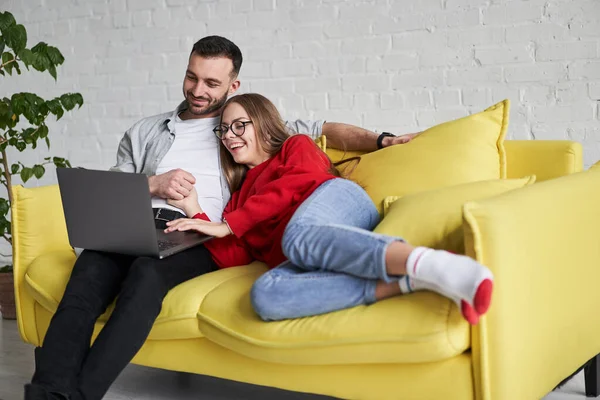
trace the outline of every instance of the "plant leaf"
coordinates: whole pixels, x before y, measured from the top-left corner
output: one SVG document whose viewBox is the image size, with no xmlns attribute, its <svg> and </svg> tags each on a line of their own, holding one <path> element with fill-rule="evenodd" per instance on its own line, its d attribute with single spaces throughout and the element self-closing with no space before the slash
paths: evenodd
<svg viewBox="0 0 600 400">
<path fill-rule="evenodd" d="M 48 46 L 46 52 L 46 54 L 49 59 L 53 65 L 60 65 L 64 62 L 64 58 L 62 54 L 57 48 L 52 46 Z"/>
<path fill-rule="evenodd" d="M 82 95 L 79 93 L 75 93 L 73 94 L 72 94 L 74 101 L 79 107 L 80 109 L 83 104 L 84 104 L 84 100 Z"/>
<path fill-rule="evenodd" d="M 11 26 L 16 25 L 16 21 L 14 17 L 9 11 L 3 12 L 5 13 L 0 12 L 0 31 L 3 31 Z"/>
<path fill-rule="evenodd" d="M 26 167 L 25 167 L 21 170 L 20 175 L 20 176 L 23 182 L 25 183 L 30 179 L 33 174 L 33 172 L 32 168 Z"/>
<path fill-rule="evenodd" d="M 45 125 L 41 125 L 38 129 L 38 134 L 39 138 L 45 138 L 47 137 L 49 132 L 49 128 Z"/>
<path fill-rule="evenodd" d="M 9 124 L 11 119 L 12 111 L 10 104 L 10 100 L 6 98 L 0 100 L 0 129 L 5 130 L 8 125 Z"/>
<path fill-rule="evenodd" d="M 13 63 L 6 64 L 14 59 L 14 55 L 12 53 L 8 52 L 4 52 L 3 54 L 2 52 L 2 63 L 7 65 L 3 67 L 6 72 L 10 75 L 12 75 L 12 70 L 14 66 L 15 63 Z"/>
<path fill-rule="evenodd" d="M 45 103 L 51 113 L 55 115 L 57 120 L 58 120 L 63 116 L 64 112 L 59 98 L 55 98 L 55 99 L 48 101 Z"/>
<path fill-rule="evenodd" d="M 50 65 L 48 68 L 48 70 L 50 74 L 54 79 L 55 81 L 57 80 L 57 76 L 56 67 L 54 65 Z"/>
<path fill-rule="evenodd" d="M 37 53 L 42 52 L 40 53 L 45 53 L 48 47 L 48 45 L 44 42 L 40 42 L 34 46 L 31 50 L 33 53 Z"/>
<path fill-rule="evenodd" d="M 58 157 L 53 157 L 52 160 L 55 166 L 58 167 L 67 168 L 71 168 L 71 165 L 69 161 L 64 158 Z"/>
<path fill-rule="evenodd" d="M 8 212 L 10 207 L 8 202 L 6 199 L 2 198 L 0 198 L 0 216 L 5 216 Z"/>
<path fill-rule="evenodd" d="M 73 109 L 75 105 L 75 103 L 71 95 L 69 94 L 65 94 L 59 97 L 62 105 L 65 109 L 65 110 L 69 111 Z"/>
<path fill-rule="evenodd" d="M 42 178 L 45 172 L 45 168 L 41 165 L 37 164 L 32 168 L 34 176 L 38 179 Z"/>
<path fill-rule="evenodd" d="M 1 268 L 0 269 L 0 273 L 9 273 L 13 271 L 13 266 L 11 265 L 6 265 Z"/>
<path fill-rule="evenodd" d="M 11 174 L 15 174 L 18 173 L 19 169 L 20 169 L 20 165 L 15 163 L 11 165 Z"/>
<path fill-rule="evenodd" d="M 24 63 L 27 68 L 33 63 L 34 59 L 34 55 L 30 49 L 24 49 L 19 53 L 19 57 L 23 63 Z"/>
<path fill-rule="evenodd" d="M 46 54 L 33 53 L 33 59 L 32 66 L 37 70 L 41 72 L 47 70 L 50 65 L 50 61 L 48 59 L 45 55 Z"/>
<path fill-rule="evenodd" d="M 12 49 L 18 55 L 21 50 L 25 49 L 27 40 L 27 35 L 26 30 L 24 26 L 20 24 L 9 27 L 3 30 L 3 34 L 6 45 Z"/>
</svg>

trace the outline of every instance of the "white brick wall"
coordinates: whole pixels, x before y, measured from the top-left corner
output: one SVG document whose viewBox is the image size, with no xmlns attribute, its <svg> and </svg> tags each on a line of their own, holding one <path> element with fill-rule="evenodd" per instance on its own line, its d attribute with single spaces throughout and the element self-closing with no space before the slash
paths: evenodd
<svg viewBox="0 0 600 400">
<path fill-rule="evenodd" d="M 65 116 L 59 123 L 51 123 L 52 154 L 68 157 L 75 165 L 105 169 L 114 163 L 118 139 L 131 124 L 143 116 L 170 110 L 182 99 L 181 85 L 187 58 L 193 42 L 206 34 L 219 34 L 233 39 L 243 50 L 242 91 L 258 91 L 272 98 L 286 118 L 321 118 L 360 125 L 371 129 L 401 132 L 413 131 L 481 110 L 508 96 L 514 104 L 509 137 L 520 139 L 574 139 L 584 143 L 586 166 L 600 159 L 600 0 L 585 0 L 183 0 L 10 0 L 2 2 L 28 30 L 30 46 L 41 39 L 60 48 L 66 58 L 56 83 L 48 76 L 33 72 L 17 78 L 2 79 L 2 95 L 30 89 L 47 98 L 68 91 L 80 91 L 86 100 L 83 109 Z M 42 152 L 26 156 L 34 162 L 47 154 Z M 55 182 L 52 171 L 41 183 Z"/>
</svg>

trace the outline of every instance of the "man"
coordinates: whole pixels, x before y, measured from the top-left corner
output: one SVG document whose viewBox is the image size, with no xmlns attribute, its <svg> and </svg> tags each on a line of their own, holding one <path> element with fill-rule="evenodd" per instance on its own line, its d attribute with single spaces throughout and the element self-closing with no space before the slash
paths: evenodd
<svg viewBox="0 0 600 400">
<path fill-rule="evenodd" d="M 143 345 L 162 306 L 162 302 L 169 290 L 181 283 L 216 269 L 209 252 L 201 245 L 160 260 L 148 257 L 138 257 L 84 250 L 76 262 L 63 297 L 51 322 L 42 347 L 35 350 L 36 370 L 31 383 L 25 386 L 25 399 L 101 399 L 118 375 Z M 174 112 L 146 118 L 136 123 L 125 133 L 118 150 L 116 170 L 147 174 L 157 228 L 164 228 L 167 221 L 184 217 L 180 210 L 167 204 L 166 199 L 183 199 L 196 187 L 202 209 L 214 220 L 219 218 L 230 196 L 226 182 L 221 173 L 217 139 L 212 130 L 218 123 L 218 116 L 227 97 L 235 93 L 241 84 L 237 78 L 242 62 L 242 54 L 237 46 L 225 38 L 210 35 L 198 41 L 191 52 L 183 84 L 184 101 Z M 414 135 L 401 137 L 379 136 L 366 130 L 348 125 L 310 121 L 296 121 L 286 125 L 295 133 L 306 132 L 315 137 L 325 133 L 331 146 L 374 151 L 380 145 L 386 146 L 409 141 Z M 89 347 L 95 321 L 119 295 L 114 311 L 94 343 Z"/>
</svg>

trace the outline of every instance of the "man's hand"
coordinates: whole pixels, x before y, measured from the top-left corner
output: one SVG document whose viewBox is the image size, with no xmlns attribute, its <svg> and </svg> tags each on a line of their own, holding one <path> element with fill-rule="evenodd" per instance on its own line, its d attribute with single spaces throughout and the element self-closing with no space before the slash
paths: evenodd
<svg viewBox="0 0 600 400">
<path fill-rule="evenodd" d="M 187 231 L 191 230 L 195 231 L 219 238 L 230 235 L 231 233 L 227 224 L 223 222 L 219 223 L 210 222 L 199 219 L 180 218 L 176 220 L 167 222 L 165 232 L 167 233 L 175 231 Z"/>
<path fill-rule="evenodd" d="M 383 148 L 399 144 L 404 144 L 409 142 L 422 133 L 423 132 L 418 132 L 416 133 L 406 134 L 394 137 L 384 137 L 382 143 Z"/>
<path fill-rule="evenodd" d="M 159 175 L 152 176 L 148 178 L 150 190 L 152 195 L 165 199 L 169 199 L 180 200 L 189 195 L 196 181 L 193 175 L 188 172 L 181 169 L 175 169 Z"/>
<path fill-rule="evenodd" d="M 167 199 L 167 203 L 183 210 L 188 217 L 192 217 L 197 214 L 203 212 L 199 204 L 198 200 L 198 196 L 195 187 L 192 187 L 192 190 L 190 191 L 188 196 L 180 200 Z"/>
</svg>

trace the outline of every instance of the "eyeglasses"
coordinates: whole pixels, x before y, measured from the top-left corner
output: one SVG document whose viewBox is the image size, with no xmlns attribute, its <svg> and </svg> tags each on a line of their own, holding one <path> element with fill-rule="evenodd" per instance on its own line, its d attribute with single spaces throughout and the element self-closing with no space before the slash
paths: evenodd
<svg viewBox="0 0 600 400">
<path fill-rule="evenodd" d="M 236 121 L 229 125 L 225 124 L 221 124 L 214 128 L 213 131 L 218 138 L 222 140 L 225 136 L 230 129 L 234 135 L 238 137 L 242 136 L 245 132 L 245 128 L 247 124 L 252 124 L 252 121 Z"/>
</svg>

